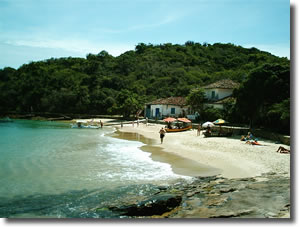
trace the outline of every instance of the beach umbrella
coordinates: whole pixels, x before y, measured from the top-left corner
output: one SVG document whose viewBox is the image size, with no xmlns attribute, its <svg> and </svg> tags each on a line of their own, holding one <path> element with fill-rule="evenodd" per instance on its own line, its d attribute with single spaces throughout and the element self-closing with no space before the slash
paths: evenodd
<svg viewBox="0 0 300 227">
<path fill-rule="evenodd" d="M 163 119 L 163 121 L 168 122 L 173 122 L 177 119 L 170 117 Z"/>
<path fill-rule="evenodd" d="M 211 122 L 206 122 L 203 124 L 202 125 L 203 128 L 209 127 L 213 127 L 215 125 Z"/>
<path fill-rule="evenodd" d="M 189 123 L 191 122 L 189 119 L 185 118 L 178 118 L 177 120 L 182 122 Z"/>
<path fill-rule="evenodd" d="M 219 125 L 226 123 L 226 121 L 222 119 L 218 119 L 212 123 Z"/>
</svg>

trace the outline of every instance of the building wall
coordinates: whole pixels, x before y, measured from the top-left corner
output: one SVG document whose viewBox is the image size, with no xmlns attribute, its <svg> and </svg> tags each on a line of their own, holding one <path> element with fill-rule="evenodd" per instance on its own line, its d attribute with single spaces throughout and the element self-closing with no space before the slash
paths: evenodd
<svg viewBox="0 0 300 227">
<path fill-rule="evenodd" d="M 159 113 L 158 118 L 162 118 L 164 116 L 170 116 L 177 117 L 182 113 L 183 109 L 187 115 L 188 108 L 181 108 L 180 106 L 170 105 L 150 105 L 150 118 L 155 118 L 156 116 L 156 108 L 160 109 L 159 110 Z M 172 114 L 171 112 L 172 108 L 175 108 L 175 114 Z M 145 112 L 147 112 L 146 110 Z"/>
<path fill-rule="evenodd" d="M 226 97 L 231 95 L 233 93 L 233 89 L 223 89 L 216 88 L 212 89 L 205 89 L 205 94 L 208 99 L 218 100 Z M 214 91 L 215 93 L 215 97 L 212 97 L 212 92 Z"/>
</svg>

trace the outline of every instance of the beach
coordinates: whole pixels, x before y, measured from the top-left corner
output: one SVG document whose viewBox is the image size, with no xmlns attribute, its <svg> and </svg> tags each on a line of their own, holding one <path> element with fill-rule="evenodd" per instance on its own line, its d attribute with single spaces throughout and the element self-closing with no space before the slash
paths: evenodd
<svg viewBox="0 0 300 227">
<path fill-rule="evenodd" d="M 275 173 L 283 176 L 290 177 L 290 154 L 284 154 L 276 152 L 280 145 L 290 150 L 290 146 L 276 143 L 272 141 L 259 138 L 259 142 L 262 146 L 246 144 L 244 141 L 240 141 L 240 136 L 226 137 L 213 137 L 205 138 L 203 134 L 197 137 L 197 130 L 191 130 L 183 132 L 171 133 L 167 132 L 162 145 L 159 136 L 159 130 L 165 125 L 155 124 L 148 124 L 140 123 L 139 126 L 125 123 L 123 127 L 116 126 L 120 133 L 135 133 L 144 137 L 151 141 L 151 146 L 155 157 L 163 156 L 167 154 L 172 154 L 175 158 L 174 162 L 178 162 L 179 157 L 185 160 L 181 167 L 176 169 L 176 164 L 172 163 L 172 157 L 167 160 L 171 164 L 173 171 L 179 174 L 184 174 L 192 176 L 197 176 L 197 168 L 194 167 L 198 164 L 205 169 L 203 172 L 199 171 L 199 176 L 207 175 L 208 176 L 218 174 L 226 178 L 246 178 L 259 176 L 265 173 Z M 158 162 L 161 159 L 157 158 Z"/>
<path fill-rule="evenodd" d="M 275 152 L 279 146 L 290 147 L 261 139 L 258 141 L 265 146 L 253 146 L 239 140 L 239 136 L 226 138 L 197 136 L 197 130 L 174 133 L 167 133 L 161 145 L 158 131 L 164 126 L 160 124 L 151 124 L 147 126 L 143 123 L 132 125 L 132 122 L 124 122 L 121 129 L 119 120 L 109 119 L 101 119 L 104 124 L 103 128 L 84 128 L 78 129 L 70 127 L 70 122 L 39 121 L 29 120 L 15 120 L 9 123 L 4 123 L 1 128 L 3 149 L 1 155 L 1 189 L 0 217 L 20 218 L 25 217 L 55 217 L 108 218 L 133 217 L 170 218 L 208 218 L 229 217 L 252 218 L 290 218 L 290 155 Z M 80 119 L 83 123 L 92 121 L 92 119 Z M 100 119 L 93 119 L 93 122 L 100 122 Z"/>
</svg>

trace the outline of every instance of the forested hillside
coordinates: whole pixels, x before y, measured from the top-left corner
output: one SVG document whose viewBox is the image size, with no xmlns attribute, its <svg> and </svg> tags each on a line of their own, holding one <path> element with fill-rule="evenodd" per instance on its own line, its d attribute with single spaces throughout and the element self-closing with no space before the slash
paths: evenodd
<svg viewBox="0 0 300 227">
<path fill-rule="evenodd" d="M 281 110 L 289 106 L 289 88 L 290 84 L 289 73 L 289 67 L 290 61 L 286 58 L 280 58 L 254 48 L 249 49 L 234 45 L 217 43 L 212 45 L 196 43 L 189 41 L 182 45 L 164 44 L 160 45 L 144 44 L 138 44 L 134 51 L 129 51 L 115 58 L 103 50 L 98 54 L 89 54 L 85 58 L 68 58 L 52 59 L 26 64 L 17 69 L 7 67 L 0 70 L 0 111 L 71 113 L 106 114 L 121 114 L 129 110 L 133 112 L 143 107 L 143 104 L 156 98 L 175 96 L 187 96 L 193 88 L 202 86 L 221 79 L 229 78 L 242 84 L 243 89 L 234 93 L 237 98 L 236 109 L 228 114 L 236 115 L 240 109 L 243 115 L 235 119 L 242 122 L 253 120 L 257 114 L 264 114 L 266 110 L 275 119 Z M 260 105 L 259 110 L 249 113 L 246 108 L 254 106 Z M 260 102 L 252 105 L 250 97 L 255 100 L 259 96 Z M 264 91 L 270 93 L 265 95 Z"/>
</svg>

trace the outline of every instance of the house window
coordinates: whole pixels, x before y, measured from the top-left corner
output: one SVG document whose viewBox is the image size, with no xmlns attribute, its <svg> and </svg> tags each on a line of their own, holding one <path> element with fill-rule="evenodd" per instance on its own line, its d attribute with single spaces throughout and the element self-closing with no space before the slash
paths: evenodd
<svg viewBox="0 0 300 227">
<path fill-rule="evenodd" d="M 211 99 L 214 99 L 215 97 L 215 91 L 212 91 L 211 95 Z"/>
<path fill-rule="evenodd" d="M 171 114 L 175 114 L 175 108 L 171 108 Z"/>
</svg>

